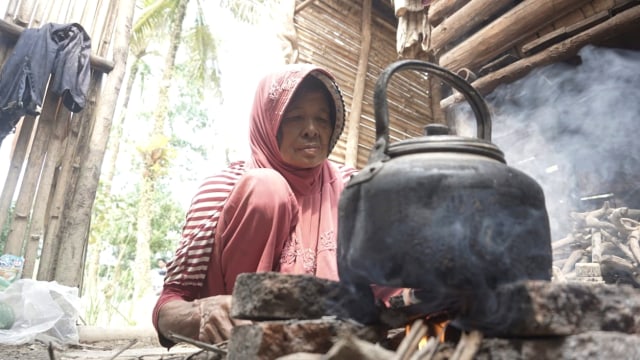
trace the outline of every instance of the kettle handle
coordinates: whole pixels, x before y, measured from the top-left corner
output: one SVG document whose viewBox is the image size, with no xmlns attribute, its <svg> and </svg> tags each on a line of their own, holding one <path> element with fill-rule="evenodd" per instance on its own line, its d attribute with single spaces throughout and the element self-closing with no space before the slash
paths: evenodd
<svg viewBox="0 0 640 360">
<path fill-rule="evenodd" d="M 476 117 L 477 123 L 477 137 L 487 141 L 491 141 L 491 120 L 488 108 L 484 100 L 477 90 L 471 86 L 468 82 L 456 74 L 440 66 L 427 62 L 419 60 L 402 60 L 393 63 L 386 68 L 381 74 L 378 79 L 374 91 L 374 109 L 376 124 L 376 143 L 370 158 L 374 161 L 383 159 L 387 150 L 389 141 L 389 114 L 386 93 L 387 84 L 394 73 L 402 69 L 418 70 L 422 70 L 436 75 L 463 94 L 469 103 Z"/>
</svg>

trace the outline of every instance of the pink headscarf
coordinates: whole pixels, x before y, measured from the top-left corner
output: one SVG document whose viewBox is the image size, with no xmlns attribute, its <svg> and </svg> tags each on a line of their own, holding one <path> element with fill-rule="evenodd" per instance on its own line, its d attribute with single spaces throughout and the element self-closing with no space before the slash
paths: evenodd
<svg viewBox="0 0 640 360">
<path fill-rule="evenodd" d="M 317 276 L 337 280 L 336 249 L 338 198 L 344 186 L 342 176 L 328 160 L 316 167 L 308 169 L 300 169 L 287 164 L 282 159 L 276 137 L 283 113 L 301 82 L 306 76 L 314 76 L 324 83 L 332 96 L 336 115 L 334 127 L 329 146 L 329 152 L 333 149 L 343 129 L 344 123 L 344 106 L 339 89 L 330 73 L 314 65 L 308 64 L 292 64 L 263 78 L 259 83 L 254 101 L 249 129 L 251 152 L 251 159 L 247 164 L 247 168 L 271 168 L 276 170 L 286 178 L 296 196 L 300 208 L 298 222 L 293 235 L 283 251 L 280 271 L 291 273 L 313 273 Z"/>
</svg>

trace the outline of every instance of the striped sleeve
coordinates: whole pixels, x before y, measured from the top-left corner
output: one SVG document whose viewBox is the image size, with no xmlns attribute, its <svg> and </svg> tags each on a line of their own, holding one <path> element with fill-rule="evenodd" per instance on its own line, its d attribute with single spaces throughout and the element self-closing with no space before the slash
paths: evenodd
<svg viewBox="0 0 640 360">
<path fill-rule="evenodd" d="M 211 258 L 216 228 L 221 211 L 231 191 L 244 172 L 244 163 L 238 162 L 231 165 L 220 173 L 205 179 L 192 200 L 191 205 L 187 213 L 185 224 L 183 228 L 181 239 L 174 257 L 168 265 L 165 280 L 165 285 L 174 284 L 180 286 L 201 288 L 206 275 Z"/>
</svg>

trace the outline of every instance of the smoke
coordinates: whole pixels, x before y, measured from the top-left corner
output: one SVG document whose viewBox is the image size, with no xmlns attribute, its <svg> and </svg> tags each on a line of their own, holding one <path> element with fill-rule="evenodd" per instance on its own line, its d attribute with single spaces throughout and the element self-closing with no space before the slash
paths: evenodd
<svg viewBox="0 0 640 360">
<path fill-rule="evenodd" d="M 508 165 L 524 172 L 536 180 L 544 190 L 553 240 L 566 236 L 571 230 L 570 211 L 586 211 L 601 207 L 604 201 L 609 201 L 613 207 L 627 206 L 631 208 L 640 208 L 640 191 L 636 192 L 640 167 L 640 143 L 637 139 L 640 132 L 640 52 L 587 46 L 579 52 L 579 64 L 559 63 L 536 69 L 527 76 L 513 83 L 500 86 L 485 98 L 492 112 L 493 133 L 492 140 L 505 154 Z M 457 120 L 456 127 L 459 135 L 470 136 L 475 133 L 466 115 L 463 123 Z"/>
</svg>

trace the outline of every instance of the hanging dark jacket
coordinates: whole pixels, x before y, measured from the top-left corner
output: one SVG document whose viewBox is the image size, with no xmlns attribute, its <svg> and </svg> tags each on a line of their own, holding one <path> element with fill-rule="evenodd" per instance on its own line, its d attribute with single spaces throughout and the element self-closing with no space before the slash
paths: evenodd
<svg viewBox="0 0 640 360">
<path fill-rule="evenodd" d="M 50 75 L 54 75 L 49 89 L 62 97 L 63 103 L 71 112 L 79 112 L 85 107 L 90 78 L 90 64 L 91 42 L 90 37 L 78 23 L 60 24 L 48 23 L 37 29 L 25 29 L 21 34 L 11 54 L 3 66 L 0 75 L 0 144 L 6 135 L 13 131 L 14 127 L 24 115 L 38 115 L 43 101 L 45 91 Z"/>
</svg>

